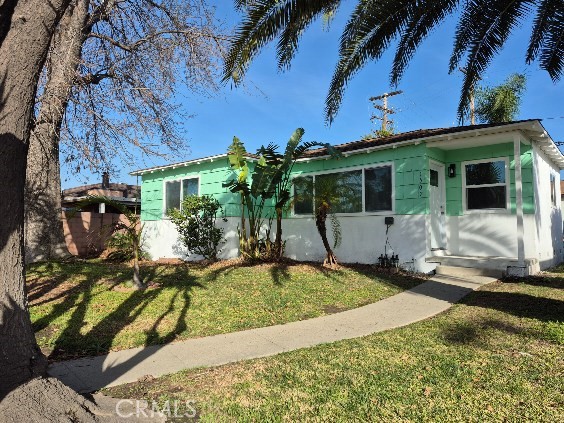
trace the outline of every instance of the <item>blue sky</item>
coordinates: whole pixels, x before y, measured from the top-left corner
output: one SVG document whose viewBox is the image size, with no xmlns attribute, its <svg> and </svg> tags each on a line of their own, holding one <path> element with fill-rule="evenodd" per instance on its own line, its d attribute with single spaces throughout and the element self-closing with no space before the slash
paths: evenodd
<svg viewBox="0 0 564 423">
<path fill-rule="evenodd" d="M 300 48 L 289 70 L 281 73 L 277 69 L 273 43 L 258 56 L 251 66 L 245 80 L 245 86 L 234 89 L 227 84 L 211 98 L 196 97 L 183 93 L 177 99 L 187 113 L 194 115 L 185 125 L 187 148 L 182 154 L 166 160 L 138 155 L 137 163 L 118 166 L 120 173 L 112 175 L 112 182 L 136 183 L 136 179 L 127 174 L 133 170 L 206 156 L 224 153 L 235 135 L 242 139 L 250 152 L 271 141 L 283 147 L 296 127 L 305 128 L 304 140 L 327 142 L 335 144 L 356 140 L 373 129 L 370 119 L 373 110 L 368 98 L 393 90 L 388 83 L 393 47 L 379 62 L 369 64 L 352 79 L 348 86 L 339 112 L 330 128 L 324 122 L 324 102 L 337 58 L 338 40 L 351 8 L 353 2 L 344 2 L 328 31 L 323 29 L 322 21 L 315 22 L 301 39 Z M 424 128 L 448 127 L 457 125 L 456 113 L 462 78 L 461 72 L 448 75 L 448 65 L 455 27 L 455 19 L 450 19 L 434 31 L 418 50 L 398 87 L 404 93 L 390 99 L 390 104 L 396 111 L 394 118 L 396 131 L 401 132 Z M 527 87 L 518 119 L 541 118 L 544 126 L 555 141 L 564 141 L 564 82 L 553 83 L 546 72 L 540 70 L 537 63 L 527 66 L 523 60 L 531 26 L 526 24 L 514 32 L 502 52 L 494 60 L 484 75 L 484 85 L 496 85 L 504 81 L 511 73 L 520 72 L 527 74 Z M 99 182 L 101 176 L 85 172 L 76 176 L 63 165 L 62 174 L 63 188 Z M 240 19 L 229 0 L 216 0 L 218 18 L 224 21 L 226 28 L 233 28 Z"/>
</svg>

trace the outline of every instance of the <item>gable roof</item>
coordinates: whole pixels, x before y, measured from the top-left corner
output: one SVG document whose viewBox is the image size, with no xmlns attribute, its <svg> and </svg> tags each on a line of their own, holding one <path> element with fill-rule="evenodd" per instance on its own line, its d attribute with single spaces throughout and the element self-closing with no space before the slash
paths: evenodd
<svg viewBox="0 0 564 423">
<path fill-rule="evenodd" d="M 332 146 L 338 151 L 346 155 L 407 144 L 416 144 L 429 141 L 448 141 L 453 139 L 467 137 L 472 131 L 476 135 L 500 133 L 519 130 L 524 132 L 532 139 L 539 142 L 541 148 L 560 168 L 564 170 L 564 157 L 538 119 L 529 119 L 502 123 L 470 125 L 444 128 L 422 129 L 395 134 L 385 137 L 354 141 Z M 140 175 L 157 171 L 210 161 L 226 157 L 226 153 L 168 165 L 138 170 L 130 173 L 130 175 Z M 300 161 L 306 161 L 329 157 L 327 150 L 325 147 L 306 151 Z M 259 159 L 256 155 L 248 153 L 247 157 L 252 160 Z"/>
</svg>

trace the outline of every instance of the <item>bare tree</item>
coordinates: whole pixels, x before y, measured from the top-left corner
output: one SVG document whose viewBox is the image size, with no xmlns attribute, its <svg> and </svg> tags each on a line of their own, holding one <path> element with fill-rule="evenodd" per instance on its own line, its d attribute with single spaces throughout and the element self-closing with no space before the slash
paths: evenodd
<svg viewBox="0 0 564 423">
<path fill-rule="evenodd" d="M 30 320 L 25 286 L 23 229 L 24 225 L 24 190 L 26 170 L 26 156 L 33 113 L 34 99 L 40 74 L 46 58 L 51 37 L 69 1 L 65 0 L 2 0 L 0 4 L 0 181 L 0 215 L 2 219 L 0 226 L 0 401 L 6 392 L 37 375 L 45 372 L 46 362 L 36 343 Z"/>
<path fill-rule="evenodd" d="M 32 260 L 58 257 L 65 252 L 60 212 L 60 174 L 59 153 L 78 170 L 85 167 L 108 170 L 117 161 L 132 163 L 135 149 L 141 149 L 144 153 L 161 155 L 167 152 L 177 152 L 183 145 L 182 125 L 187 116 L 173 100 L 182 82 L 193 92 L 206 95 L 216 88 L 216 73 L 219 68 L 225 40 L 210 8 L 204 0 L 73 0 L 53 39 L 44 75 L 44 82 L 38 95 L 36 123 L 30 141 L 26 206 L 26 242 L 28 258 Z"/>
</svg>

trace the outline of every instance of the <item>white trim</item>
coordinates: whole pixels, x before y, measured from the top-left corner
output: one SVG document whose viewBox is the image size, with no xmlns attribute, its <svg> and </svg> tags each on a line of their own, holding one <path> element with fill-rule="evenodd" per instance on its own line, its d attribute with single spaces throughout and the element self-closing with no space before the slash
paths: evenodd
<svg viewBox="0 0 564 423">
<path fill-rule="evenodd" d="M 358 216 L 380 216 L 384 215 L 395 214 L 395 193 L 396 189 L 395 184 L 395 165 L 393 161 L 385 162 L 334 169 L 315 172 L 306 172 L 298 174 L 292 177 L 292 181 L 296 178 L 305 177 L 314 177 L 314 188 L 315 186 L 315 177 L 319 175 L 348 172 L 361 170 L 362 179 L 361 180 L 361 191 L 362 211 L 351 213 L 335 213 L 336 216 L 343 217 L 347 216 L 351 217 Z M 366 211 L 365 194 L 365 170 L 375 169 L 382 167 L 391 167 L 391 210 L 373 211 Z M 311 217 L 311 214 L 295 214 L 293 206 L 289 217 L 296 218 L 307 218 Z M 292 183 L 291 196 L 294 197 L 294 184 Z"/>
<path fill-rule="evenodd" d="M 181 205 L 183 198 L 183 181 L 191 179 L 197 179 L 198 181 L 197 195 L 200 195 L 201 189 L 201 183 L 199 175 L 194 175 L 196 176 L 191 176 L 176 178 L 167 179 L 163 179 L 162 184 L 162 190 L 163 194 L 162 203 L 162 219 L 168 219 L 168 216 L 166 214 L 166 198 L 167 200 L 166 184 L 170 182 L 180 182 L 180 195 L 179 204 Z"/>
<path fill-rule="evenodd" d="M 465 161 L 461 162 L 462 184 L 462 196 L 463 212 L 464 214 L 485 213 L 497 213 L 510 214 L 510 182 L 509 159 L 506 155 L 501 157 L 498 157 L 485 159 Z M 493 187 L 496 186 L 506 186 L 506 204 L 505 208 L 472 209 L 468 211 L 467 204 L 467 188 L 488 187 Z M 505 183 L 490 184 L 472 185 L 468 186 L 466 183 L 466 165 L 473 164 L 497 162 L 502 160 L 505 164 Z"/>
<path fill-rule="evenodd" d="M 521 153 L 521 135 L 515 135 L 513 140 L 514 148 L 515 178 L 516 204 L 516 224 L 518 259 L 518 266 L 523 267 L 525 263 L 524 232 L 524 224 L 522 182 Z"/>
</svg>

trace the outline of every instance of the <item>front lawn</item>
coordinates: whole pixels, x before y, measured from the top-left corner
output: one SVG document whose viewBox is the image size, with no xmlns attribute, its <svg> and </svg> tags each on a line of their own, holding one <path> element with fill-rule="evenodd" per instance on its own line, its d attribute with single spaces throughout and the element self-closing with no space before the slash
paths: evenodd
<svg viewBox="0 0 564 423">
<path fill-rule="evenodd" d="M 531 421 L 564 422 L 564 277 L 559 277 L 532 278 L 524 282 L 495 282 L 470 295 L 447 312 L 436 317 L 410 326 L 365 337 L 286 353 L 273 357 L 238 363 L 215 368 L 191 370 L 152 380 L 106 389 L 104 393 L 120 398 L 147 399 L 162 404 L 168 399 L 194 400 L 202 421 L 383 421 L 387 422 L 426 421 L 432 422 Z"/>
<path fill-rule="evenodd" d="M 351 266 L 329 271 L 319 265 L 291 263 L 245 266 L 235 261 L 220 262 L 209 266 L 197 264 L 166 264 L 144 263 L 141 274 L 150 282 L 150 287 L 143 291 L 133 291 L 127 283 L 131 278 L 131 268 L 126 265 L 97 261 L 76 260 L 62 263 L 50 262 L 30 266 L 27 273 L 31 317 L 39 345 L 51 360 L 57 360 L 105 353 L 109 351 L 224 333 L 300 320 L 340 311 L 380 300 L 421 283 L 421 279 L 410 276 L 379 274 L 370 266 Z"/>
</svg>

